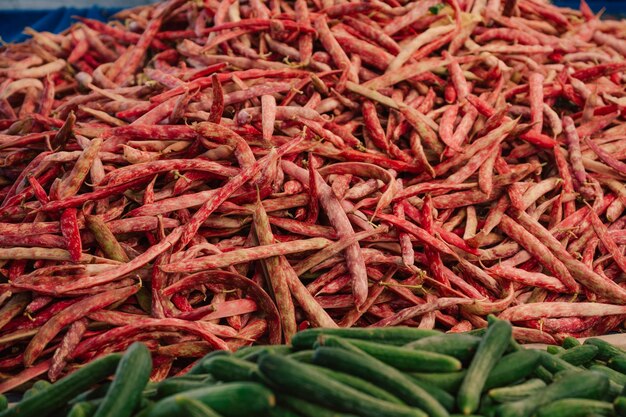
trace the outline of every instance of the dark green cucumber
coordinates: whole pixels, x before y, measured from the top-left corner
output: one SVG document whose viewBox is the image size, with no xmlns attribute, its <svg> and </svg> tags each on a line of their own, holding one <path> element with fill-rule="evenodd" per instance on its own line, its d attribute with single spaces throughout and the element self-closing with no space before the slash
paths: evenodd
<svg viewBox="0 0 626 417">
<path fill-rule="evenodd" d="M 159 399 L 167 397 L 176 394 L 184 392 L 205 387 L 209 384 L 199 381 L 181 380 L 177 378 L 169 378 L 160 382 L 156 388 L 156 394 L 154 395 L 154 399 Z"/>
<path fill-rule="evenodd" d="M 553 402 L 538 409 L 536 416 L 539 417 L 585 417 L 592 415 L 613 416 L 613 404 L 608 402 L 585 399 L 571 398 L 569 399 L 564 399 Z"/>
<path fill-rule="evenodd" d="M 615 412 L 619 417 L 626 417 L 626 396 L 618 396 L 613 403 Z"/>
<path fill-rule="evenodd" d="M 540 355 L 539 363 L 548 371 L 553 374 L 564 371 L 571 371 L 581 370 L 581 369 L 565 361 L 558 356 L 550 354 L 544 351 L 538 351 Z"/>
<path fill-rule="evenodd" d="M 535 371 L 539 363 L 540 357 L 539 351 L 535 350 L 527 349 L 525 350 L 517 351 L 504 356 L 501 358 L 489 373 L 483 389 L 486 390 L 493 388 L 509 385 L 525 378 Z"/>
<path fill-rule="evenodd" d="M 358 417 L 353 414 L 348 414 L 339 412 L 289 395 L 280 394 L 278 398 L 279 403 L 295 411 L 300 415 L 304 417 Z"/>
<path fill-rule="evenodd" d="M 149 380 L 150 375 L 152 371 L 152 361 L 150 352 L 144 344 L 135 341 L 126 351 L 118 365 L 114 379 L 102 403 L 97 410 L 94 417 L 129 417 L 133 412 L 139 403 L 141 399 L 142 392 Z"/>
<path fill-rule="evenodd" d="M 416 350 L 408 348 L 387 345 L 379 343 L 355 339 L 339 338 L 330 336 L 320 338 L 320 344 L 327 346 L 344 348 L 345 343 L 355 347 L 381 361 L 403 372 L 452 372 L 460 370 L 462 366 L 461 362 L 454 357 L 428 351 Z"/>
<path fill-rule="evenodd" d="M 295 334 L 291 341 L 294 348 L 298 350 L 307 349 L 311 349 L 319 336 L 324 335 L 366 340 L 381 343 L 401 346 L 421 338 L 441 334 L 439 331 L 399 326 L 397 327 L 373 328 L 328 328 L 322 329 L 318 328 L 305 330 Z"/>
<path fill-rule="evenodd" d="M 590 345 L 598 346 L 599 350 L 597 358 L 605 362 L 616 356 L 626 354 L 626 351 L 605 341 L 601 339 L 595 338 L 589 338 L 584 341 L 584 345 Z"/>
<path fill-rule="evenodd" d="M 3 411 L 7 409 L 8 407 L 9 402 L 6 396 L 2 394 L 0 394 L 0 411 Z"/>
<path fill-rule="evenodd" d="M 78 402 L 87 401 L 97 399 L 102 399 L 106 394 L 112 382 L 106 382 L 101 384 L 94 389 L 86 390 L 70 400 L 67 404 L 72 405 Z"/>
<path fill-rule="evenodd" d="M 459 333 L 457 334 L 446 334 L 427 337 L 410 343 L 403 347 L 433 352 L 454 357 L 464 362 L 470 360 L 473 356 L 480 342 L 481 338 L 466 334 Z"/>
<path fill-rule="evenodd" d="M 176 396 L 176 402 L 183 412 L 186 417 L 222 417 L 221 415 L 212 409 L 201 402 L 195 399 L 182 396 Z"/>
<path fill-rule="evenodd" d="M 570 349 L 577 346 L 581 346 L 582 345 L 578 339 L 577 339 L 573 337 L 569 336 L 564 339 L 562 343 L 562 347 L 566 349 Z"/>
<path fill-rule="evenodd" d="M 300 350 L 302 351 L 295 352 L 288 355 L 287 356 L 295 360 L 305 363 L 312 363 L 312 359 L 314 352 L 314 350 Z"/>
<path fill-rule="evenodd" d="M 626 373 L 626 355 L 617 355 L 619 356 L 615 356 L 609 360 L 608 365 L 611 368 L 617 371 L 622 373 Z"/>
<path fill-rule="evenodd" d="M 426 417 L 425 413 L 418 409 L 377 399 L 356 390 L 325 375 L 312 366 L 298 362 L 287 357 L 269 354 L 262 357 L 259 362 L 259 367 L 263 375 L 285 393 L 314 402 L 323 406 L 335 408 L 339 411 L 356 414 L 365 417 Z"/>
<path fill-rule="evenodd" d="M 454 408 L 456 404 L 454 396 L 447 392 L 443 390 L 418 379 L 415 377 L 413 382 L 419 386 L 425 391 L 438 401 L 447 411 L 451 412 Z"/>
<path fill-rule="evenodd" d="M 212 381 L 214 378 L 208 373 L 196 373 L 194 374 L 186 374 L 169 378 L 167 379 L 175 379 L 183 381 L 189 381 L 208 382 Z M 148 385 L 149 385 L 153 383 L 149 383 Z"/>
<path fill-rule="evenodd" d="M 410 373 L 412 377 L 416 378 L 450 393 L 456 393 L 462 382 L 466 374 L 466 370 L 462 370 L 458 372 L 442 373 Z"/>
<path fill-rule="evenodd" d="M 89 401 L 84 401 L 86 402 L 81 402 L 74 404 L 67 415 L 67 417 L 90 417 L 94 415 L 97 409 L 97 405 L 93 402 Z"/>
<path fill-rule="evenodd" d="M 311 365 L 326 375 L 342 383 L 370 396 L 393 403 L 400 404 L 405 404 L 404 402 L 389 392 L 365 380 L 346 373 L 336 371 L 327 368 Z"/>
<path fill-rule="evenodd" d="M 488 395 L 483 395 L 481 398 L 480 409 L 475 413 L 487 417 L 496 417 L 498 403 L 494 402 Z"/>
<path fill-rule="evenodd" d="M 201 374 L 187 374 L 180 376 L 170 377 L 158 382 L 149 382 L 144 390 L 142 394 L 144 398 L 153 399 L 159 399 L 180 392 L 192 389 L 203 387 L 217 383 L 218 381 L 209 374 L 203 373 Z"/>
<path fill-rule="evenodd" d="M 622 386 L 626 386 L 626 375 L 620 372 L 610 368 L 603 365 L 593 365 L 588 368 L 590 369 L 602 373 L 609 377 L 610 380 Z"/>
<path fill-rule="evenodd" d="M 590 362 L 598 355 L 599 349 L 597 346 L 591 345 L 580 345 L 560 352 L 557 356 L 563 360 L 573 365 L 578 366 L 585 365 Z"/>
<path fill-rule="evenodd" d="M 270 409 L 267 415 L 267 417 L 302 417 L 302 415 L 281 406 L 277 406 Z"/>
<path fill-rule="evenodd" d="M 218 413 L 226 417 L 246 417 L 254 415 L 264 415 L 275 403 L 275 398 L 272 392 L 260 384 L 247 382 L 221 384 L 192 390 L 167 397 L 157 402 L 146 412 L 142 412 L 142 417 L 168 417 L 184 415 L 180 406 L 176 400 L 182 397 L 198 400 Z"/>
<path fill-rule="evenodd" d="M 243 381 L 250 381 L 252 378 L 252 374 L 258 370 L 258 367 L 255 363 L 231 356 L 219 356 L 206 361 L 203 364 L 205 371 L 211 374 L 216 380 L 228 382 Z"/>
<path fill-rule="evenodd" d="M 624 386 L 610 379 L 610 375 L 605 374 L 609 379 L 609 388 L 607 394 L 602 398 L 597 398 L 600 400 L 609 401 L 613 401 L 621 393 L 624 388 Z M 576 375 L 580 373 L 585 368 L 576 367 L 575 369 L 557 372 L 554 376 L 554 382 L 563 378 L 572 378 Z M 601 370 L 599 373 L 604 374 Z"/>
<path fill-rule="evenodd" d="M 234 356 L 240 358 L 249 354 L 256 351 L 260 350 L 264 348 L 269 345 L 252 345 L 250 346 L 246 346 L 239 349 L 233 353 L 230 353 Z"/>
<path fill-rule="evenodd" d="M 451 414 L 450 417 L 483 417 L 485 416 L 474 414 L 468 415 L 458 414 Z"/>
<path fill-rule="evenodd" d="M 240 359 L 253 362 L 257 361 L 261 355 L 268 353 L 283 354 L 288 354 L 293 352 L 291 346 L 281 345 L 265 345 L 260 349 L 253 351 L 239 357 Z"/>
<path fill-rule="evenodd" d="M 0 413 L 0 417 L 45 417 L 64 406 L 72 399 L 84 391 L 113 374 L 122 356 L 119 354 L 111 354 L 98 359 L 83 367 L 53 384 L 48 389 L 20 402 L 14 406 Z"/>
<path fill-rule="evenodd" d="M 555 355 L 561 353 L 565 351 L 565 349 L 559 346 L 549 345 L 546 349 L 547 352 Z"/>
<path fill-rule="evenodd" d="M 498 417 L 528 417 L 534 414 L 537 409 L 558 400 L 569 398 L 598 399 L 603 397 L 607 392 L 609 388 L 609 379 L 604 375 L 594 371 L 584 371 L 580 372 L 572 373 L 566 377 L 558 379 L 538 394 L 523 400 L 518 401 L 501 405 L 498 411 Z"/>
<path fill-rule="evenodd" d="M 61 414 L 62 416 L 67 417 L 92 417 L 96 412 L 99 406 L 105 399 L 101 398 L 82 402 L 74 404 L 70 410 L 69 415 Z M 153 403 L 153 402 L 143 397 L 137 410 L 141 410 Z"/>
<path fill-rule="evenodd" d="M 224 350 L 217 350 L 207 354 L 203 357 L 196 361 L 192 368 L 185 375 L 192 375 L 204 373 L 202 366 L 203 362 L 212 358 L 216 356 L 225 356 L 232 355 L 232 353 Z"/>
<path fill-rule="evenodd" d="M 327 347 L 321 347 L 316 350 L 312 363 L 354 375 L 369 381 L 392 393 L 408 404 L 420 408 L 425 411 L 432 417 L 448 416 L 448 414 L 444 407 L 429 394 L 415 383 L 409 376 L 365 353 L 359 354 L 339 348 Z"/>
<path fill-rule="evenodd" d="M 29 398 L 38 393 L 46 390 L 52 385 L 51 383 L 45 380 L 39 380 L 33 384 L 31 388 L 26 391 L 21 399 L 25 399 Z"/>
<path fill-rule="evenodd" d="M 539 392 L 544 389 L 547 385 L 542 379 L 534 378 L 517 385 L 496 388 L 489 390 L 488 394 L 490 398 L 499 403 L 517 401 L 526 398 Z"/>
<path fill-rule="evenodd" d="M 551 383 L 554 379 L 554 378 L 553 374 L 544 367 L 541 365 L 539 365 L 533 374 L 535 376 L 547 383 Z M 541 359 L 540 362 L 541 364 Z"/>
<path fill-rule="evenodd" d="M 317 340 L 313 347 L 315 351 L 319 346 L 338 347 L 350 351 L 357 353 L 364 353 L 363 350 L 355 346 L 352 342 L 359 339 L 351 339 L 343 337 L 323 335 L 321 335 Z M 383 344 L 383 346 L 389 346 L 384 344 Z"/>
<path fill-rule="evenodd" d="M 469 366 L 465 377 L 461 385 L 457 394 L 457 404 L 460 410 L 464 414 L 470 414 L 478 409 L 480 401 L 480 396 L 489 375 L 492 370 L 509 346 L 512 333 L 512 327 L 510 323 L 500 320 L 494 322 L 489 324 L 487 331 L 483 337 Z"/>
</svg>

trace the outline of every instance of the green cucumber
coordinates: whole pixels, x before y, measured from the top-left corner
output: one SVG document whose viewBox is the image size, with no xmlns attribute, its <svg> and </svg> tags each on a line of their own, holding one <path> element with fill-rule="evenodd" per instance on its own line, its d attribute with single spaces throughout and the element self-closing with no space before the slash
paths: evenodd
<svg viewBox="0 0 626 417">
<path fill-rule="evenodd" d="M 534 372 L 533 375 L 539 378 L 545 382 L 547 383 L 551 383 L 554 379 L 554 378 L 553 374 L 544 367 L 541 365 L 539 365 Z M 541 357 L 540 359 L 540 364 L 541 362 Z"/>
<path fill-rule="evenodd" d="M 547 352 L 555 355 L 561 353 L 565 351 L 565 349 L 559 346 L 549 345 L 546 349 Z"/>
<path fill-rule="evenodd" d="M 609 388 L 607 394 L 602 398 L 597 398 L 606 401 L 613 401 L 621 393 L 625 386 L 618 383 L 611 379 L 609 374 L 604 373 L 603 370 L 597 370 L 595 371 L 605 375 L 609 378 Z M 554 376 L 555 381 L 559 380 L 563 378 L 573 378 L 585 368 L 576 367 L 576 368 L 569 370 L 557 372 Z"/>
<path fill-rule="evenodd" d="M 617 355 L 619 356 L 615 356 L 609 360 L 608 365 L 611 368 L 617 371 L 622 373 L 626 373 L 626 355 Z"/>
<path fill-rule="evenodd" d="M 246 382 L 220 384 L 188 391 L 164 398 L 157 402 L 145 413 L 141 413 L 143 417 L 168 417 L 184 415 L 182 410 L 176 399 L 182 397 L 197 400 L 226 417 L 246 417 L 252 415 L 264 415 L 275 403 L 275 398 L 272 392 L 260 384 Z"/>
<path fill-rule="evenodd" d="M 39 392 L 47 390 L 52 384 L 49 382 L 45 380 L 39 380 L 34 383 L 31 388 L 26 391 L 25 392 L 22 398 L 22 399 L 26 399 L 31 397 Z"/>
<path fill-rule="evenodd" d="M 481 398 L 480 407 L 477 413 L 486 417 L 496 417 L 497 409 L 498 404 L 491 399 L 488 395 L 483 395 Z"/>
<path fill-rule="evenodd" d="M 339 411 L 356 414 L 365 417 L 428 417 L 421 410 L 380 400 L 358 391 L 327 376 L 312 366 L 298 362 L 287 357 L 269 354 L 262 357 L 259 362 L 259 368 L 263 375 L 284 392 L 327 407 L 334 407 Z"/>
<path fill-rule="evenodd" d="M 447 417 L 448 413 L 443 406 L 436 401 L 433 397 L 415 383 L 409 376 L 365 353 L 356 353 L 339 348 L 327 347 L 321 347 L 316 350 L 312 363 L 354 375 L 367 380 L 392 393 L 408 404 L 423 409 L 432 417 Z"/>
<path fill-rule="evenodd" d="M 314 350 L 300 350 L 302 351 L 295 352 L 288 355 L 287 356 L 295 360 L 305 363 L 312 363 L 312 359 L 314 352 Z"/>
<path fill-rule="evenodd" d="M 67 415 L 67 417 L 90 417 L 94 415 L 97 409 L 97 405 L 93 402 L 89 401 L 84 401 L 86 402 L 81 402 L 74 404 Z"/>
<path fill-rule="evenodd" d="M 580 345 L 560 352 L 557 356 L 563 360 L 573 365 L 578 366 L 584 365 L 590 362 L 597 356 L 599 352 L 599 347 L 592 345 Z"/>
<path fill-rule="evenodd" d="M 415 378 L 437 387 L 449 393 L 456 393 L 462 382 L 466 374 L 466 370 L 462 370 L 458 372 L 440 373 L 411 373 L 410 375 Z"/>
<path fill-rule="evenodd" d="M 200 374 L 204 372 L 202 366 L 202 364 L 204 361 L 216 356 L 225 356 L 232 355 L 232 353 L 224 350 L 217 350 L 211 352 L 207 354 L 203 357 L 196 361 L 192 367 L 185 375 L 191 375 Z"/>
<path fill-rule="evenodd" d="M 590 369 L 599 372 L 607 376 L 612 381 L 622 386 L 626 385 L 626 375 L 622 374 L 622 373 L 610 368 L 603 365 L 593 365 L 588 368 Z"/>
<path fill-rule="evenodd" d="M 267 417 L 303 417 L 300 415 L 293 411 L 283 407 L 279 405 L 270 409 L 267 415 Z"/>
<path fill-rule="evenodd" d="M 454 357 L 464 362 L 469 360 L 473 357 L 480 342 L 481 338 L 474 336 L 460 333 L 456 334 L 452 333 L 427 337 L 410 343 L 403 347 L 433 352 Z"/>
<path fill-rule="evenodd" d="M 387 391 L 365 380 L 346 373 L 335 371 L 334 370 L 314 365 L 309 365 L 314 367 L 326 375 L 344 384 L 373 397 L 393 403 L 400 404 L 406 404 L 395 396 Z"/>
<path fill-rule="evenodd" d="M 135 341 L 126 351 L 118 365 L 114 379 L 103 401 L 98 408 L 94 417 L 129 417 L 140 402 L 143 390 L 148 382 L 152 369 L 152 361 L 150 352 L 144 344 Z"/>
<path fill-rule="evenodd" d="M 504 356 L 500 359 L 490 372 L 484 385 L 484 390 L 509 385 L 525 378 L 536 370 L 541 356 L 537 350 L 526 349 L 526 350 L 517 351 Z"/>
<path fill-rule="evenodd" d="M 3 411 L 7 409 L 8 407 L 9 402 L 6 396 L 2 394 L 0 394 L 0 411 Z"/>
<path fill-rule="evenodd" d="M 583 371 L 570 374 L 557 380 L 538 394 L 528 398 L 514 402 L 501 405 L 498 411 L 498 417 L 528 417 L 534 414 L 536 410 L 540 407 L 561 399 L 570 398 L 598 399 L 603 397 L 607 392 L 609 388 L 609 379 L 604 375 L 594 371 Z"/>
<path fill-rule="evenodd" d="M 441 334 L 441 332 L 434 330 L 420 329 L 402 326 L 396 327 L 372 328 L 317 328 L 304 330 L 295 334 L 291 341 L 294 348 L 298 350 L 307 349 L 311 349 L 319 336 L 324 335 L 366 340 L 381 343 L 401 346 L 421 338 Z"/>
<path fill-rule="evenodd" d="M 615 412 L 619 417 L 626 417 L 626 396 L 618 396 L 613 403 Z"/>
<path fill-rule="evenodd" d="M 538 409 L 536 416 L 539 417 L 585 417 L 592 415 L 613 416 L 613 404 L 608 402 L 585 399 L 571 398 L 569 399 L 564 399 L 553 402 Z"/>
<path fill-rule="evenodd" d="M 577 346 L 581 346 L 582 345 L 579 340 L 573 337 L 569 336 L 564 339 L 563 338 L 562 347 L 566 349 L 570 349 Z"/>
<path fill-rule="evenodd" d="M 584 345 L 590 345 L 598 346 L 599 350 L 597 358 L 605 362 L 616 356 L 626 354 L 626 351 L 605 341 L 601 339 L 595 338 L 589 338 L 584 341 Z"/>
<path fill-rule="evenodd" d="M 352 414 L 341 413 L 331 409 L 288 395 L 283 395 L 278 396 L 278 401 L 286 407 L 295 411 L 300 415 L 304 417 L 358 417 Z"/>
<path fill-rule="evenodd" d="M 478 409 L 480 401 L 480 395 L 491 371 L 503 355 L 510 344 L 512 332 L 512 327 L 510 323 L 502 320 L 497 320 L 489 324 L 487 331 L 483 337 L 471 362 L 468 368 L 467 373 L 461 385 L 457 394 L 457 404 L 460 410 L 464 414 L 470 414 Z"/>
<path fill-rule="evenodd" d="M 470 415 L 458 414 L 451 414 L 450 417 L 485 417 L 481 415 L 472 414 Z"/>
<path fill-rule="evenodd" d="M 74 403 L 85 401 L 97 399 L 102 399 L 106 394 L 111 384 L 112 383 L 108 381 L 101 384 L 93 389 L 87 390 L 78 395 L 69 401 L 68 404 L 71 405 L 76 404 Z"/>
<path fill-rule="evenodd" d="M 256 351 L 260 350 L 264 348 L 269 345 L 251 345 L 249 346 L 245 346 L 241 348 L 230 354 L 233 356 L 240 358 L 249 354 Z"/>
<path fill-rule="evenodd" d="M 379 343 L 355 339 L 331 337 L 320 337 L 320 344 L 324 346 L 337 347 L 345 348 L 344 344 L 355 347 L 386 364 L 404 372 L 452 372 L 460 370 L 462 366 L 461 362 L 454 357 L 428 351 L 415 350 L 403 347 L 392 346 Z"/>
<path fill-rule="evenodd" d="M 238 356 L 240 359 L 253 362 L 257 361 L 261 355 L 268 353 L 283 354 L 288 354 L 293 352 L 291 346 L 283 345 L 264 345 L 261 349 L 255 350 L 248 353 L 244 355 Z"/>
<path fill-rule="evenodd" d="M 544 351 L 538 351 L 540 355 L 540 359 L 539 363 L 548 371 L 553 374 L 564 371 L 574 371 L 581 369 L 575 366 L 555 355 L 552 355 Z"/>
<path fill-rule="evenodd" d="M 418 379 L 414 378 L 413 382 L 420 387 L 438 401 L 446 410 L 450 412 L 454 409 L 455 405 L 455 397 L 449 393 L 443 390 Z"/>
<path fill-rule="evenodd" d="M 547 386 L 545 382 L 540 379 L 537 378 L 531 379 L 520 384 L 512 386 L 502 387 L 496 388 L 489 390 L 488 394 L 494 401 L 502 403 L 516 401 L 526 398 L 539 392 Z"/>
<path fill-rule="evenodd" d="M 209 382 L 215 379 L 209 374 L 207 373 L 195 373 L 193 374 L 186 374 L 178 376 L 167 378 L 170 379 L 175 379 L 183 381 L 188 381 Z M 153 383 L 149 383 L 148 385 L 149 385 Z"/>
<path fill-rule="evenodd" d="M 154 399 L 159 399 L 190 390 L 202 388 L 207 386 L 207 383 L 201 381 L 181 380 L 177 378 L 169 378 L 159 382 L 156 388 L 156 394 L 154 395 Z"/>
<path fill-rule="evenodd" d="M 113 374 L 122 356 L 119 354 L 109 354 L 109 355 L 99 358 L 69 375 L 56 382 L 46 390 L 42 391 L 31 397 L 20 402 L 13 407 L 7 409 L 0 413 L 0 417 L 44 417 L 65 406 L 72 399 L 84 391 Z"/>
<path fill-rule="evenodd" d="M 223 417 L 215 411 L 196 399 L 190 398 L 183 396 L 177 396 L 175 400 L 177 404 L 181 409 L 186 417 Z"/>
<path fill-rule="evenodd" d="M 250 381 L 252 378 L 252 374 L 258 370 L 258 366 L 254 363 L 238 358 L 230 356 L 217 356 L 203 363 L 204 370 L 212 375 L 216 380 L 228 382 L 243 381 Z"/>
</svg>

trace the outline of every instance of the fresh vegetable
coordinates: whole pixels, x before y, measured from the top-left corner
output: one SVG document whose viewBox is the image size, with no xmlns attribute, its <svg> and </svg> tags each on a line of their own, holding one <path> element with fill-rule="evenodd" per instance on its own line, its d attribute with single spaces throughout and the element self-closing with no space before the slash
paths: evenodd
<svg viewBox="0 0 626 417">
<path fill-rule="evenodd" d="M 341 411 L 358 414 L 366 417 L 383 415 L 391 417 L 423 417 L 428 415 L 418 409 L 387 402 L 371 397 L 326 376 L 312 367 L 304 364 L 300 364 L 292 359 L 272 354 L 268 354 L 261 359 L 259 364 L 262 374 L 280 388 L 291 394 L 313 400 L 324 406 L 337 408 Z"/>
<path fill-rule="evenodd" d="M 114 381 L 110 386 L 105 396 L 103 401 L 98 407 L 94 417 L 115 417 L 113 416 L 126 417 L 131 416 L 141 400 L 141 394 L 143 390 L 148 382 L 152 369 L 152 361 L 150 353 L 147 347 L 143 344 L 136 342 L 130 346 L 120 361 L 117 368 Z"/>
<path fill-rule="evenodd" d="M 110 376 L 115 372 L 122 355 L 115 353 L 98 359 L 83 367 L 72 374 L 56 382 L 46 389 L 35 394 L 0 413 L 1 417 L 44 417 L 53 413 L 64 406 L 74 397 L 80 393 L 90 388 L 95 384 L 102 381 Z"/>
<path fill-rule="evenodd" d="M 496 366 L 497 362 L 503 355 L 509 345 L 511 337 L 511 325 L 505 321 L 497 320 L 488 328 L 479 345 L 457 394 L 457 404 L 460 410 L 465 414 L 471 414 L 478 409 L 479 405 L 480 395 L 483 389 L 491 371 Z"/>
<path fill-rule="evenodd" d="M 479 347 L 467 359 L 463 369 L 456 372 L 426 373 L 407 372 L 403 369 L 414 369 L 424 358 L 408 355 L 396 364 L 385 363 L 359 347 L 376 348 L 374 354 L 386 348 L 416 350 L 405 347 L 333 335 L 318 330 L 313 350 L 292 351 L 290 344 L 245 348 L 230 354 L 207 354 L 200 360 L 201 366 L 188 366 L 195 371 L 153 382 L 147 382 L 147 375 L 160 371 L 158 356 L 150 363 L 147 348 L 137 344 L 131 345 L 120 362 L 119 355 L 106 356 L 50 385 L 40 382 L 17 404 L 1 412 L 0 416 L 19 416 L 92 417 L 102 410 L 109 412 L 116 407 L 128 407 L 122 412 L 134 417 L 167 417 L 175 415 L 241 417 L 265 416 L 288 417 L 358 417 L 391 416 L 407 417 L 476 415 L 486 417 L 576 416 L 601 415 L 614 417 L 623 415 L 626 409 L 623 382 L 626 376 L 618 370 L 607 367 L 602 360 L 589 356 L 588 352 L 598 353 L 594 344 L 578 345 L 562 352 L 573 352 L 586 357 L 584 365 L 575 365 L 543 350 L 525 348 L 510 339 L 512 324 L 491 317 L 486 333 L 476 337 Z M 454 334 L 443 334 L 425 344 L 436 351 L 437 343 L 449 351 L 452 341 L 469 340 Z M 475 411 L 462 413 L 473 391 L 465 387 L 469 380 L 474 381 L 478 395 Z M 478 375 L 472 364 L 482 364 L 488 351 L 493 365 L 480 367 L 484 375 Z M 545 381 L 535 376 L 542 369 L 548 375 Z M 89 380 L 83 372 L 90 369 Z M 332 340 L 333 347 L 324 343 Z M 111 398 L 119 401 L 111 405 Z"/>
<path fill-rule="evenodd" d="M 534 396 L 511 403 L 503 404 L 500 408 L 498 415 L 502 417 L 527 417 L 532 415 L 538 408 L 558 400 L 571 398 L 590 399 L 600 399 L 607 393 L 609 386 L 609 381 L 607 377 L 599 373 L 592 371 L 583 371 L 570 374 L 559 379 Z"/>
<path fill-rule="evenodd" d="M 297 337 L 297 329 L 328 328 L 336 336 L 401 346 L 424 337 L 483 328 L 489 313 L 512 322 L 516 340 L 558 345 L 568 337 L 584 338 L 621 330 L 626 312 L 625 272 L 626 142 L 626 31 L 624 22 L 603 18 L 582 2 L 580 10 L 556 7 L 545 0 L 356 0 L 344 2 L 325 0 L 167 0 L 143 7 L 118 12 L 108 24 L 84 17 L 59 35 L 27 28 L 28 41 L 0 46 L 0 300 L 1 394 L 42 378 L 53 381 L 107 353 L 124 351 L 135 341 L 145 342 L 155 357 L 154 381 L 185 372 L 192 362 L 215 350 L 233 351 L 254 344 L 285 344 Z M 297 349 L 312 349 L 313 331 L 294 343 Z M 472 353 L 446 350 L 463 363 Z M 466 411 L 475 407 L 476 389 L 466 399 Z M 610 359 L 598 345 L 600 358 Z"/>
</svg>

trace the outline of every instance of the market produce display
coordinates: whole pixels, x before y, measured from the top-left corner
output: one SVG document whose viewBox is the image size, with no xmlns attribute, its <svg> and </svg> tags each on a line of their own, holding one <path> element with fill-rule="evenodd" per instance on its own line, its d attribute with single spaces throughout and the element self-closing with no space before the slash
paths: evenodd
<svg viewBox="0 0 626 417">
<path fill-rule="evenodd" d="M 125 354 L 114 353 L 100 358 L 54 384 L 34 385 L 18 404 L 0 413 L 0 417 L 41 417 L 52 416 L 85 417 L 169 417 L 173 416 L 210 417 L 350 417 L 442 417 L 466 415 L 509 417 L 549 417 L 626 416 L 626 366 L 626 351 L 598 339 L 589 339 L 583 344 L 572 338 L 566 338 L 562 347 L 551 346 L 548 350 L 525 349 L 511 338 L 512 328 L 510 323 L 490 317 L 488 329 L 473 333 L 447 334 L 431 330 L 405 327 L 370 329 L 308 329 L 293 336 L 292 345 L 278 345 L 245 347 L 234 353 L 215 351 L 200 359 L 187 374 L 155 382 L 147 382 L 152 367 L 150 352 L 142 343 L 134 343 Z"/>
<path fill-rule="evenodd" d="M 0 300 L 0 393 L 38 377 L 57 378 L 79 365 L 142 340 L 153 353 L 155 379 L 184 373 L 194 360 L 213 350 L 232 350 L 255 343 L 288 343 L 300 327 L 406 326 L 459 332 L 483 327 L 490 312 L 514 323 L 513 334 L 518 340 L 554 344 L 569 336 L 590 336 L 619 330 L 626 314 L 624 189 L 626 24 L 598 18 L 582 3 L 580 11 L 556 7 L 539 0 L 449 0 L 333 2 L 329 0 L 171 1 L 125 11 L 109 24 L 83 19 L 61 35 L 31 32 L 32 40 L 0 49 Z M 469 370 L 485 377 L 488 362 Z M 466 398 L 474 409 L 476 391 Z"/>
</svg>

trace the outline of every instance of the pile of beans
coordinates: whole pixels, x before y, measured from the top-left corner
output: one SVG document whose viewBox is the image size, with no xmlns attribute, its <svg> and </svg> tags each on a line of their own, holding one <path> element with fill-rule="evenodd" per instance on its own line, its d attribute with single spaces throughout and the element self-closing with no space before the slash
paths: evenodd
<svg viewBox="0 0 626 417">
<path fill-rule="evenodd" d="M 182 371 L 190 361 L 216 349 L 235 349 L 252 343 L 287 343 L 299 328 L 403 325 L 456 332 L 485 327 L 487 313 L 514 322 L 513 334 L 521 341 L 556 343 L 568 336 L 591 336 L 619 329 L 626 314 L 626 256 L 626 187 L 626 122 L 626 23 L 596 17 L 583 1 L 581 11 L 555 7 L 540 0 L 377 0 L 342 2 L 338 0 L 171 0 L 121 12 L 108 24 L 84 18 L 60 35 L 28 29 L 28 42 L 1 46 L 0 55 L 0 369 L 10 387 L 44 373 L 54 380 L 74 366 L 143 340 L 155 355 L 155 369 L 164 376 Z"/>
</svg>

